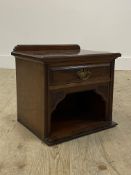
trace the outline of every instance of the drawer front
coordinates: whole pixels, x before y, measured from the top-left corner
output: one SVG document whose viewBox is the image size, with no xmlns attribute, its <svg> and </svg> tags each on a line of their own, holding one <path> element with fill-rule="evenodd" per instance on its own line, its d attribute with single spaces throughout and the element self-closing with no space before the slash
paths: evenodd
<svg viewBox="0 0 131 175">
<path fill-rule="evenodd" d="M 110 64 L 98 64 L 94 65 L 84 65 L 74 66 L 56 67 L 50 67 L 49 70 L 49 84 L 52 85 L 58 85 L 71 83 L 80 82 L 92 83 L 101 82 L 106 82 L 110 80 Z"/>
</svg>

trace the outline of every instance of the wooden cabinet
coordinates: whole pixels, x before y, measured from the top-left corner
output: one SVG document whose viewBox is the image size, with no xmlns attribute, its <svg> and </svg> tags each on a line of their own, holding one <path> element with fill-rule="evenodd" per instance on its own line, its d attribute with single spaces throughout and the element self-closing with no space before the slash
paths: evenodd
<svg viewBox="0 0 131 175">
<path fill-rule="evenodd" d="M 81 50 L 78 45 L 17 45 L 12 52 L 16 59 L 17 96 L 18 121 L 28 128 L 42 140 L 49 145 L 55 144 L 98 131 L 113 127 L 117 124 L 112 121 L 112 112 L 113 90 L 114 68 L 115 59 L 122 55 L 119 53 L 112 53 Z"/>
</svg>

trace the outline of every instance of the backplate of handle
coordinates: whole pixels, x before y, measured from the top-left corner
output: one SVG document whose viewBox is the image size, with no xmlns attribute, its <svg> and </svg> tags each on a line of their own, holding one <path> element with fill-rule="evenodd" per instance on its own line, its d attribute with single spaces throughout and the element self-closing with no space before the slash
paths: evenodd
<svg viewBox="0 0 131 175">
<path fill-rule="evenodd" d="M 77 72 L 78 77 L 82 80 L 86 80 L 89 79 L 90 75 L 91 77 L 91 73 L 87 68 L 83 68 Z"/>
</svg>

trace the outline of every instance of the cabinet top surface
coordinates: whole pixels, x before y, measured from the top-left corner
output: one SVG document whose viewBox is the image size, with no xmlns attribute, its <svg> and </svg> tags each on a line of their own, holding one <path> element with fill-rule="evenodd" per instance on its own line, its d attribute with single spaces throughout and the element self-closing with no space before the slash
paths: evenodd
<svg viewBox="0 0 131 175">
<path fill-rule="evenodd" d="M 80 49 L 80 46 L 78 45 L 17 45 L 14 49 L 12 53 L 11 54 L 17 57 L 25 58 L 42 61 L 43 62 L 53 61 L 56 60 L 60 61 L 63 59 L 74 58 L 72 59 L 83 57 L 89 58 L 90 57 L 94 58 L 105 57 L 116 58 L 121 56 L 121 54 L 119 53 L 115 53 L 105 52 L 86 50 Z"/>
</svg>

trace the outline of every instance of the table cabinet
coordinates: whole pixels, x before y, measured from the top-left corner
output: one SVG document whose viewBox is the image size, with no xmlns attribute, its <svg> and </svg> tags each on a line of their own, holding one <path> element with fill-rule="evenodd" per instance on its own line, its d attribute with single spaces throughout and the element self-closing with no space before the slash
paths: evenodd
<svg viewBox="0 0 131 175">
<path fill-rule="evenodd" d="M 96 51 L 82 50 L 79 45 L 17 45 L 12 52 L 16 59 L 16 69 L 17 91 L 17 101 L 18 121 L 28 128 L 31 131 L 47 144 L 51 145 L 63 142 L 78 137 L 116 126 L 116 123 L 112 121 L 112 110 L 113 92 L 114 70 L 115 59 L 122 55 L 119 53 L 97 52 Z"/>
</svg>

